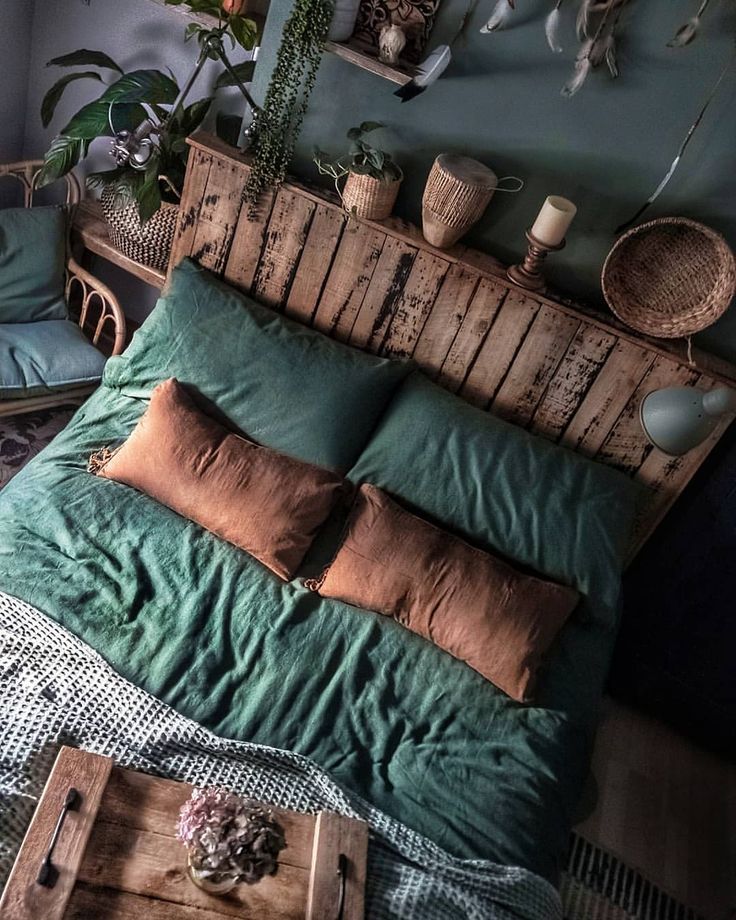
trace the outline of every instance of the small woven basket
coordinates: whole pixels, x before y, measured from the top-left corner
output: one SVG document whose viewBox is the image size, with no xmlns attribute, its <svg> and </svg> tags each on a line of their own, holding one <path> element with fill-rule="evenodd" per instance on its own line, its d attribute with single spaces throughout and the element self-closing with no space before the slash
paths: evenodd
<svg viewBox="0 0 736 920">
<path fill-rule="evenodd" d="M 343 204 L 346 210 L 362 218 L 372 220 L 382 220 L 387 218 L 391 215 L 402 179 L 390 180 L 379 180 L 367 175 L 355 173 L 351 171 L 348 175 L 342 195 Z"/>
<path fill-rule="evenodd" d="M 108 227 L 110 239 L 114 246 L 134 261 L 159 270 L 166 270 L 176 229 L 179 207 L 171 203 L 163 202 L 160 208 L 145 224 L 141 224 L 137 202 L 122 203 L 111 188 L 105 188 L 101 195 L 101 205 Z"/>
<path fill-rule="evenodd" d="M 435 159 L 428 176 L 422 200 L 423 233 L 428 242 L 440 248 L 446 248 L 461 238 L 482 216 L 497 187 L 498 181 L 494 172 L 482 163 L 468 157 L 442 154 Z"/>
<path fill-rule="evenodd" d="M 609 307 L 616 316 L 633 329 L 655 337 L 668 338 L 688 337 L 714 323 L 728 308 L 736 291 L 736 261 L 733 253 L 721 235 L 701 223 L 685 218 L 668 217 L 651 221 L 630 230 L 619 238 L 608 255 L 602 270 L 602 289 Z"/>
</svg>

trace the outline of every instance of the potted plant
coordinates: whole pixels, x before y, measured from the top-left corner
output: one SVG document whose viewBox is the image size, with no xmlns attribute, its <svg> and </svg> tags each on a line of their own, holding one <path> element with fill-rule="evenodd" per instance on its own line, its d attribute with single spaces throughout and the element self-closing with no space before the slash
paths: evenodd
<svg viewBox="0 0 736 920">
<path fill-rule="evenodd" d="M 331 177 L 347 211 L 356 216 L 372 220 L 382 220 L 391 215 L 404 174 L 388 153 L 372 146 L 364 140 L 366 135 L 383 127 L 382 123 L 366 121 L 359 126 L 351 128 L 346 134 L 351 143 L 348 154 L 336 159 L 329 159 L 327 154 L 315 147 L 313 159 L 320 173 Z M 340 191 L 339 180 L 347 176 L 344 188 Z"/>
<path fill-rule="evenodd" d="M 75 114 L 49 146 L 38 181 L 39 187 L 50 183 L 69 172 L 88 154 L 91 144 L 99 138 L 124 139 L 141 132 L 142 156 L 133 156 L 113 168 L 88 175 L 87 187 L 101 189 L 101 203 L 113 244 L 135 260 L 162 270 L 166 267 L 176 225 L 188 154 L 187 137 L 199 127 L 210 110 L 216 90 L 252 78 L 252 60 L 224 70 L 215 83 L 214 92 L 186 106 L 179 101 L 180 89 L 174 77 L 153 68 L 126 72 L 105 53 L 83 49 L 52 60 L 47 66 L 86 68 L 63 75 L 48 91 L 42 103 L 41 116 L 44 127 L 50 124 L 67 85 L 83 78 L 105 86 L 102 93 Z M 200 54 L 207 54 L 212 42 L 222 42 L 226 37 L 246 49 L 253 48 L 257 33 L 255 24 L 243 16 L 234 0 L 192 0 L 192 8 L 217 15 L 212 28 L 193 22 L 187 29 L 187 39 L 196 38 L 201 46 Z M 167 0 L 175 5 L 183 0 Z"/>
</svg>

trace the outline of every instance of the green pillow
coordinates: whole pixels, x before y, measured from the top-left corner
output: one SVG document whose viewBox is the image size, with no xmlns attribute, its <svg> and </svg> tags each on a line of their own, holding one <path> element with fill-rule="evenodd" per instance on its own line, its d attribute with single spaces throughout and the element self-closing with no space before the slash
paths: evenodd
<svg viewBox="0 0 736 920">
<path fill-rule="evenodd" d="M 345 471 L 357 458 L 395 390 L 411 369 L 410 364 L 370 356 L 331 340 L 320 333 L 289 320 L 231 288 L 187 258 L 173 272 L 168 289 L 139 330 L 125 353 L 108 361 L 102 383 L 129 396 L 147 398 L 158 383 L 172 376 L 197 390 L 243 432 L 258 442 L 319 466 Z"/>
<path fill-rule="evenodd" d="M 28 323 L 41 320 L 63 320 L 69 318 L 64 294 L 66 247 L 66 217 L 63 209 L 58 207 L 0 209 L 0 323 Z"/>
<path fill-rule="evenodd" d="M 355 482 L 372 482 L 410 505 L 414 510 L 487 550 L 495 551 L 537 573 L 570 585 L 607 608 L 600 614 L 607 618 L 616 613 L 619 585 L 618 576 L 623 565 L 640 488 L 623 474 L 569 451 L 473 407 L 415 372 L 406 380 L 388 408 L 378 428 L 348 477 Z"/>
</svg>

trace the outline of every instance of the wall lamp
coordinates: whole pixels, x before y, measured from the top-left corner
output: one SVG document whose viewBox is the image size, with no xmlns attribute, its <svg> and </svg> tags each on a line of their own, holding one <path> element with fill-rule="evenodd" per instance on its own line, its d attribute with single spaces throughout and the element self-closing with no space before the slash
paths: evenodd
<svg viewBox="0 0 736 920">
<path fill-rule="evenodd" d="M 640 403 L 640 418 L 643 430 L 651 443 L 666 454 L 679 457 L 701 444 L 708 438 L 725 415 L 736 412 L 736 391 L 725 387 L 717 387 L 710 391 L 683 386 L 666 388 L 650 392 Z"/>
</svg>

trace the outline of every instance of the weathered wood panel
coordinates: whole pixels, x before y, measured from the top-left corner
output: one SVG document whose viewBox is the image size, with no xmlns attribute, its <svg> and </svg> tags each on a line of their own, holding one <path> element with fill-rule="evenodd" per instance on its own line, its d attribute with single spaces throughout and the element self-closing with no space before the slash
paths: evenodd
<svg viewBox="0 0 736 920">
<path fill-rule="evenodd" d="M 287 315 L 308 325 L 312 323 L 322 290 L 326 281 L 344 225 L 342 215 L 334 209 L 316 204 L 308 234 L 291 287 L 285 310 Z"/>
<path fill-rule="evenodd" d="M 195 253 L 206 243 L 204 259 L 232 283 L 255 291 L 256 297 L 334 337 L 375 353 L 412 357 L 437 382 L 468 400 L 571 449 L 635 475 L 654 495 L 641 522 L 640 534 L 650 532 L 719 437 L 674 463 L 649 445 L 637 419 L 640 400 L 650 389 L 686 382 L 708 387 L 717 382 L 736 383 L 736 369 L 696 355 L 697 369 L 687 367 L 674 344 L 645 339 L 613 321 L 543 294 L 523 291 L 509 283 L 499 260 L 458 244 L 445 252 L 426 244 L 418 228 L 394 218 L 380 223 L 348 219 L 337 202 L 317 191 L 286 182 L 280 191 L 275 206 L 268 196 L 256 222 L 241 212 L 230 234 L 235 199 L 220 191 L 228 180 L 242 190 L 249 168 L 245 159 L 215 139 L 194 142 L 173 258 Z"/>
<path fill-rule="evenodd" d="M 543 394 L 580 324 L 575 318 L 560 315 L 546 305 L 542 305 L 539 310 L 526 337 L 517 354 L 510 370 L 492 403 L 492 411 L 506 420 L 522 426 L 527 425 Z"/>
<path fill-rule="evenodd" d="M 242 191 L 238 182 L 239 172 L 236 166 L 230 163 L 214 160 L 210 165 L 201 205 L 196 223 L 194 238 L 192 246 L 192 257 L 203 266 L 220 275 L 224 270 L 241 208 Z"/>
<path fill-rule="evenodd" d="M 343 234 L 313 321 L 314 328 L 345 342 L 349 337 L 359 309 L 379 260 L 386 237 L 365 225 L 361 224 L 346 229 Z"/>
<path fill-rule="evenodd" d="M 312 202 L 283 188 L 278 193 L 272 210 L 261 257 L 253 282 L 253 294 L 260 301 L 274 308 L 281 308 L 285 303 L 288 289 L 295 274 L 316 205 Z"/>
</svg>

